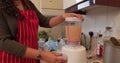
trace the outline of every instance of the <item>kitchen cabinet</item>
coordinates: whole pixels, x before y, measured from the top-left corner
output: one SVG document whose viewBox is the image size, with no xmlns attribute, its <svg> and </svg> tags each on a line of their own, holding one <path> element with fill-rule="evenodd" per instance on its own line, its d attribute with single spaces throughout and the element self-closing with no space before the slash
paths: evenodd
<svg viewBox="0 0 120 63">
<path fill-rule="evenodd" d="M 39 11 L 41 9 L 40 5 L 40 1 L 38 0 L 31 0 L 37 8 Z"/>
<path fill-rule="evenodd" d="M 64 13 L 63 6 L 63 0 L 31 0 L 37 7 L 42 14 L 46 16 L 56 16 L 61 14 Z"/>
<path fill-rule="evenodd" d="M 65 9 L 75 4 L 76 4 L 76 0 L 63 0 L 63 8 Z"/>
<path fill-rule="evenodd" d="M 41 9 L 40 10 L 44 15 L 49 16 L 56 16 L 64 13 L 63 6 L 63 0 L 39 0 L 41 1 L 40 5 L 41 3 Z"/>
<path fill-rule="evenodd" d="M 98 2 L 96 3 L 102 5 L 113 6 L 120 7 L 120 0 L 95 0 Z"/>
<path fill-rule="evenodd" d="M 107 6 L 116 7 L 120 7 L 120 3 L 119 5 L 120 1 L 120 0 L 83 0 L 83 1 L 73 5 L 73 6 L 66 8 L 66 12 L 73 12 L 78 13 L 85 14 L 87 10 L 88 11 L 89 9 L 93 9 L 100 6 Z"/>
<path fill-rule="evenodd" d="M 42 7 L 41 8 L 54 9 L 63 9 L 63 0 L 41 0 L 41 5 Z"/>
</svg>

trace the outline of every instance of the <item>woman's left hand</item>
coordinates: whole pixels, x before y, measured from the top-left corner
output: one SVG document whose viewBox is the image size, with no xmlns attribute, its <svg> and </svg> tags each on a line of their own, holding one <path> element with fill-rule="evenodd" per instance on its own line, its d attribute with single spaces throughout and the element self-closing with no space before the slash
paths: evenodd
<svg viewBox="0 0 120 63">
<path fill-rule="evenodd" d="M 65 13 L 61 16 L 64 18 L 69 17 L 77 17 L 81 19 L 83 21 L 84 21 L 84 17 L 82 15 L 74 13 Z"/>
<path fill-rule="evenodd" d="M 53 52 L 41 51 L 41 60 L 43 60 L 47 62 L 48 63 L 66 63 L 67 61 L 67 59 L 63 58 L 61 58 L 62 54 Z"/>
</svg>

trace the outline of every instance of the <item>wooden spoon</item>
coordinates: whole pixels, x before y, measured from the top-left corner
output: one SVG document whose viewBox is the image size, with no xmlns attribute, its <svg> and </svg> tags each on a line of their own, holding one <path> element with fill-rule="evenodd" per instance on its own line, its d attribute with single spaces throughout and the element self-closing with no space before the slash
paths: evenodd
<svg viewBox="0 0 120 63">
<path fill-rule="evenodd" d="M 111 37 L 110 39 L 112 43 L 116 46 L 120 46 L 119 42 L 115 37 Z"/>
</svg>

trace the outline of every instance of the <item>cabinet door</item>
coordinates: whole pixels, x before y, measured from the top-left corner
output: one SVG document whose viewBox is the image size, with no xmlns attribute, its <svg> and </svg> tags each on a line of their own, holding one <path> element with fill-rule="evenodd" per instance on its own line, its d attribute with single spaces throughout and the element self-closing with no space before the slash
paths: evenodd
<svg viewBox="0 0 120 63">
<path fill-rule="evenodd" d="M 41 0 L 41 8 L 52 9 L 63 9 L 63 0 Z"/>
<path fill-rule="evenodd" d="M 109 6 L 113 6 L 120 7 L 120 0 L 96 0 L 97 4 L 100 4 Z"/>
<path fill-rule="evenodd" d="M 39 11 L 41 9 L 40 4 L 40 0 L 31 0 L 37 8 Z"/>
</svg>

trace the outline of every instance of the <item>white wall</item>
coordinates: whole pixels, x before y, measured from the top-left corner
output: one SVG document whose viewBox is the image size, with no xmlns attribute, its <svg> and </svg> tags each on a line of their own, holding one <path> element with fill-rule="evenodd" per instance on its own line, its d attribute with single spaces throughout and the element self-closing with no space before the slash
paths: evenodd
<svg viewBox="0 0 120 63">
<path fill-rule="evenodd" d="M 120 38 L 120 8 L 115 7 L 111 7 L 103 6 L 102 7 L 98 7 L 87 11 L 87 15 L 85 15 L 85 21 L 83 23 L 83 30 L 82 31 L 87 34 L 88 34 L 89 31 L 100 32 L 98 31 L 104 32 L 105 31 L 105 27 L 108 26 L 109 26 L 113 27 L 113 31 L 114 35 L 115 36 L 119 38 Z"/>
</svg>

